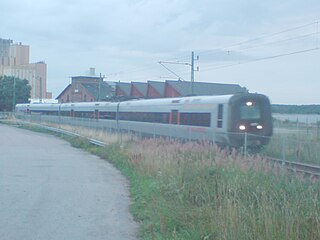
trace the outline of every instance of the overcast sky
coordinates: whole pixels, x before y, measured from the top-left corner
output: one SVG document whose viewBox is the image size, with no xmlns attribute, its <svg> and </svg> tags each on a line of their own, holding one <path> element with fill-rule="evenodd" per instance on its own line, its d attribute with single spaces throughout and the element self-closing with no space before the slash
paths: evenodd
<svg viewBox="0 0 320 240">
<path fill-rule="evenodd" d="M 0 38 L 10 39 L 30 46 L 31 62 L 44 61 L 48 64 L 48 91 L 52 91 L 55 98 L 70 82 L 70 76 L 87 75 L 90 67 L 96 68 L 96 74 L 106 75 L 106 81 L 138 81 L 174 79 L 177 77 L 168 71 L 157 62 L 162 61 L 190 63 L 192 50 L 200 57 L 196 64 L 200 71 L 195 73 L 195 81 L 241 84 L 252 92 L 258 92 L 268 95 L 272 103 L 291 104 L 320 104 L 320 22 L 320 0 L 271 0 L 267 1 L 249 0 L 93 0 L 27 0 L 23 1 L 13 0 L 7 1 L 1 0 L 0 5 Z M 169 69 L 185 80 L 190 80 L 190 69 L 189 65 L 173 64 L 165 64 Z"/>
</svg>

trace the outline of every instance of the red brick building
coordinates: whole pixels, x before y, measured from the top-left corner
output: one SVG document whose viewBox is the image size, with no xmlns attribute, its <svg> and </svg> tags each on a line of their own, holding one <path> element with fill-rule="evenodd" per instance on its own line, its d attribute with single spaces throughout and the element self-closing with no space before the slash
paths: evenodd
<svg viewBox="0 0 320 240">
<path fill-rule="evenodd" d="M 163 98 L 182 97 L 194 95 L 219 95 L 241 93 L 248 93 L 247 89 L 236 84 L 226 84 L 214 83 L 196 82 L 192 83 L 188 81 L 184 81 L 168 80 L 164 82 L 152 81 L 148 81 L 147 83 L 139 82 L 133 82 L 129 83 L 125 82 L 116 82 L 112 85 L 108 84 L 98 77 L 87 77 L 80 76 L 76 77 L 72 77 L 72 83 L 67 86 L 57 98 L 61 102 L 79 102 L 102 101 L 119 101 L 137 98 Z"/>
<path fill-rule="evenodd" d="M 163 98 L 165 96 L 164 91 L 165 93 L 165 82 L 149 81 L 148 82 L 147 93 L 147 97 L 150 98 Z"/>
<path fill-rule="evenodd" d="M 220 95 L 240 93 L 248 93 L 247 89 L 236 84 L 207 83 L 205 82 L 196 82 L 192 83 L 187 81 L 168 80 L 164 82 L 150 81 L 146 82 L 148 83 L 136 82 L 127 83 L 119 82 L 116 83 L 116 97 L 120 97 L 125 99 L 138 98 L 163 98 L 182 97 L 194 95 Z"/>
<path fill-rule="evenodd" d="M 242 87 L 237 84 L 228 84 L 216 83 L 200 82 L 196 82 L 192 83 L 189 81 L 183 81 L 167 80 L 165 83 L 165 88 L 164 97 L 182 97 L 196 95 L 221 95 L 241 93 L 247 93 L 248 91 L 246 88 Z"/>
<path fill-rule="evenodd" d="M 115 95 L 118 97 L 130 97 L 131 93 L 131 83 L 129 83 L 117 82 L 116 85 Z"/>
<path fill-rule="evenodd" d="M 103 79 L 98 77 L 76 76 L 78 77 L 72 77 L 72 81 L 59 95 L 56 99 L 61 103 L 68 102 L 83 102 L 102 101 L 114 96 L 114 90 L 112 86 L 103 81 Z"/>
<path fill-rule="evenodd" d="M 147 98 L 147 93 L 148 85 L 147 83 L 137 82 L 132 82 L 131 85 L 131 92 L 130 96 L 134 98 Z"/>
</svg>

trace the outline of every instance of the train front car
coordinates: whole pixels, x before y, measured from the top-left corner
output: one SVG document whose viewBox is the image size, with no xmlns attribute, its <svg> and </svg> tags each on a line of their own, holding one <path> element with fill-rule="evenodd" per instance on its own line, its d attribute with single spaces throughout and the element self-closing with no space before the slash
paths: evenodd
<svg viewBox="0 0 320 240">
<path fill-rule="evenodd" d="M 270 102 L 268 98 L 264 95 L 260 94 L 247 94 L 243 95 L 235 95 L 230 98 L 229 105 L 229 113 L 230 119 L 228 128 L 230 145 L 236 147 L 240 147 L 246 145 L 253 148 L 268 144 L 272 135 L 273 131 L 271 109 Z"/>
</svg>

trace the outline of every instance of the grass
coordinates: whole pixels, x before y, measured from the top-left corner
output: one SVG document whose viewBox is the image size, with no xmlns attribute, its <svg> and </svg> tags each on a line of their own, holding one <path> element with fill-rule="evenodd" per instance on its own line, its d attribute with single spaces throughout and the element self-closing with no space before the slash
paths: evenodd
<svg viewBox="0 0 320 240">
<path fill-rule="evenodd" d="M 206 143 L 182 143 L 160 139 L 146 139 L 122 143 L 125 145 L 113 144 L 104 149 L 93 147 L 88 147 L 91 152 L 109 160 L 126 175 L 131 184 L 131 193 L 133 201 L 131 210 L 136 220 L 141 223 L 140 239 L 291 239 L 320 239 L 320 205 L 319 201 L 320 187 L 319 181 L 314 183 L 308 180 L 302 180 L 291 174 L 281 170 L 276 171 L 261 158 L 250 156 L 246 159 L 235 152 L 229 153 L 218 149 L 213 145 Z"/>
<path fill-rule="evenodd" d="M 193 142 L 183 143 L 161 139 L 147 139 L 139 140 L 131 136 L 121 136 L 88 130 L 82 130 L 82 135 L 98 138 L 103 141 L 108 141 L 109 145 L 105 148 L 99 148 L 91 145 L 84 139 L 76 139 L 70 140 L 74 146 L 83 148 L 113 163 L 130 180 L 130 189 L 132 200 L 131 211 L 135 218 L 141 224 L 140 239 L 199 239 L 203 240 L 224 239 L 291 239 L 320 239 L 320 183 L 298 177 L 280 169 L 275 169 L 260 157 L 249 156 L 246 158 L 234 151 L 230 153 L 219 149 L 210 143 L 199 143 Z"/>
</svg>

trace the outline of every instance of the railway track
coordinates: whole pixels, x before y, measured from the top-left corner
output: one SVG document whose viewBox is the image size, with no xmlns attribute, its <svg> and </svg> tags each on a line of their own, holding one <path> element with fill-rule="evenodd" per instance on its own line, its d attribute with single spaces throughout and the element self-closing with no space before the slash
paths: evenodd
<svg viewBox="0 0 320 240">
<path fill-rule="evenodd" d="M 320 179 L 320 166 L 305 163 L 299 162 L 294 162 L 286 160 L 268 157 L 267 158 L 268 161 L 273 162 L 279 165 L 280 166 L 284 167 L 289 170 L 298 173 L 302 173 L 302 174 Z M 64 130 L 46 126 L 40 125 L 38 125 L 50 131 L 52 131 L 71 136 L 80 137 L 82 137 L 80 135 L 75 133 Z M 87 138 L 88 141 L 92 144 L 97 146 L 104 147 L 106 146 L 106 143 L 91 138 Z"/>
<path fill-rule="evenodd" d="M 305 163 L 299 162 L 294 162 L 286 160 L 270 157 L 266 157 L 267 161 L 272 162 L 278 166 L 283 167 L 284 167 L 289 170 L 297 173 L 301 173 L 308 176 L 318 179 L 320 179 L 320 166 Z M 28 123 L 28 124 L 43 128 L 44 129 L 54 132 L 70 136 L 77 137 L 84 137 L 76 133 L 65 130 L 47 126 L 35 123 Z M 101 141 L 94 139 L 90 138 L 86 138 L 91 144 L 102 147 L 105 147 L 107 144 Z"/>
<path fill-rule="evenodd" d="M 267 160 L 271 162 L 273 162 L 288 169 L 288 170 L 299 173 L 302 173 L 309 176 L 315 177 L 319 179 L 320 177 L 320 166 L 305 163 L 297 162 L 293 162 L 285 160 L 275 158 L 267 157 Z"/>
</svg>

